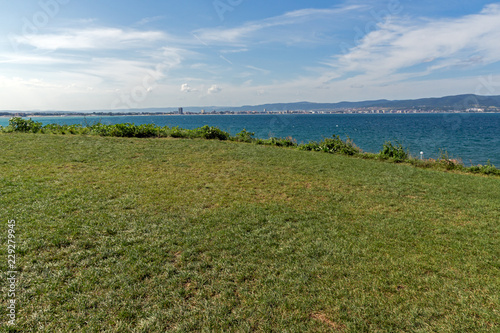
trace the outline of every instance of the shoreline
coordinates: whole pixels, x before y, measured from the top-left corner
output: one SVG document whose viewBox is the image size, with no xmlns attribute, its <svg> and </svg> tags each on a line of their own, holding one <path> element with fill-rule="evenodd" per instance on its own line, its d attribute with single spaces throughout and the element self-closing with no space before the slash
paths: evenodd
<svg viewBox="0 0 500 333">
<path fill-rule="evenodd" d="M 345 132 L 349 129 L 349 125 L 344 130 L 339 130 L 339 126 L 337 121 L 343 122 L 356 121 L 355 119 L 360 119 L 366 123 L 366 121 L 373 122 L 376 118 L 381 119 L 382 123 L 389 121 L 391 124 L 395 121 L 409 122 L 414 123 L 422 119 L 432 123 L 443 117 L 443 126 L 450 123 L 450 121 L 456 122 L 458 118 L 468 119 L 475 123 L 474 118 L 478 121 L 496 122 L 500 120 L 497 116 L 485 115 L 481 113 L 475 116 L 468 113 L 454 114 L 454 116 L 449 116 L 431 113 L 425 114 L 421 113 L 414 116 L 405 117 L 401 114 L 398 116 L 377 117 L 372 114 L 365 115 L 364 120 L 362 115 L 353 116 L 345 115 L 340 115 L 328 117 L 281 117 L 281 120 L 273 115 L 268 115 L 256 114 L 261 117 L 211 117 L 212 122 L 207 122 L 205 117 L 174 117 L 170 118 L 166 117 L 158 117 L 145 115 L 135 115 L 125 116 L 121 115 L 111 116 L 99 116 L 93 115 L 88 117 L 74 116 L 52 116 L 25 118 L 16 117 L 21 121 L 36 124 L 41 128 L 43 126 L 53 124 L 65 126 L 82 126 L 87 127 L 95 125 L 97 123 L 102 123 L 107 126 L 113 126 L 119 124 L 126 124 L 134 126 L 153 125 L 160 128 L 163 126 L 167 128 L 195 129 L 211 123 L 218 128 L 225 128 L 228 134 L 234 130 L 250 128 L 252 131 L 259 132 L 257 137 L 268 138 L 294 138 L 295 143 L 300 142 L 301 144 L 315 142 L 325 138 L 330 137 L 330 134 L 324 134 L 319 138 L 306 131 L 303 133 L 296 131 L 292 134 L 288 133 L 273 133 L 275 132 L 264 133 L 261 129 L 263 123 L 271 121 L 268 127 L 273 126 L 273 122 L 280 121 L 291 126 L 292 133 L 295 127 L 306 123 L 318 125 L 323 130 L 329 129 L 330 133 L 335 133 L 345 131 L 344 136 L 348 141 L 351 136 L 345 133 L 357 133 L 358 129 L 357 127 L 350 128 L 350 132 Z M 448 151 L 450 151 L 450 156 L 462 160 L 469 160 L 471 165 L 488 163 L 491 159 L 493 164 L 500 164 L 499 156 L 491 156 L 492 151 L 485 152 L 477 147 L 474 148 L 475 154 L 471 152 L 470 145 L 464 144 L 456 149 L 450 149 L 457 145 L 450 144 L 435 148 L 435 145 L 426 145 L 422 143 L 422 139 L 417 139 L 417 143 L 406 143 L 415 155 L 424 150 L 428 158 L 437 158 L 444 153 L 448 156 Z M 364 152 L 368 152 L 375 153 L 380 147 L 376 147 L 372 144 L 367 142 L 363 135 L 354 136 L 353 137 Z M 405 140 L 397 139 L 402 135 L 398 134 L 384 135 L 380 137 L 373 133 L 381 142 L 393 141 L 398 142 L 405 142 Z M 0 127 L 1 131 L 8 130 L 11 121 L 4 120 L 0 120 Z M 242 119 L 241 122 L 244 126 L 237 127 L 234 122 L 240 123 L 237 119 Z M 327 121 L 330 125 L 324 128 L 319 125 Z M 141 116 L 144 119 L 149 120 L 148 124 L 142 124 Z M 135 125 L 136 121 L 132 118 L 126 119 L 133 116 L 140 125 Z M 480 155 L 478 151 L 482 151 L 485 155 Z M 482 156 L 490 155 L 487 159 Z M 432 128 L 432 126 L 427 126 L 426 129 Z M 212 116 L 221 116 L 212 114 Z M 235 127 L 231 130 L 231 126 Z M 497 134 L 493 134 L 495 138 Z"/>
<path fill-rule="evenodd" d="M 389 161 L 393 163 L 407 163 L 415 167 L 439 169 L 449 171 L 455 171 L 474 174 L 479 173 L 487 175 L 491 174 L 500 176 L 500 172 L 488 158 L 487 164 L 474 165 L 471 160 L 471 167 L 466 167 L 460 158 L 449 157 L 448 153 L 441 151 L 440 157 L 423 159 L 423 152 L 420 153 L 420 160 L 417 155 L 412 155 L 409 149 L 397 142 L 394 144 L 387 140 L 378 153 L 361 150 L 349 137 L 344 140 L 338 135 L 318 141 L 310 141 L 306 143 L 299 143 L 291 137 L 282 138 L 273 136 L 266 139 L 255 137 L 255 133 L 249 132 L 245 129 L 235 135 L 231 135 L 230 132 L 206 125 L 191 129 L 176 127 L 171 128 L 167 126 L 161 127 L 157 125 L 136 125 L 129 123 L 122 123 L 105 125 L 101 123 L 89 126 L 73 125 L 54 126 L 44 125 L 40 122 L 15 118 L 6 130 L 2 128 L 0 133 L 11 133 L 15 132 L 28 133 L 51 134 L 95 135 L 109 137 L 148 138 L 176 138 L 230 141 L 287 148 L 292 148 L 303 151 L 311 151 L 369 159 Z"/>
<path fill-rule="evenodd" d="M 15 117 L 26 118 L 84 118 L 121 117 L 151 117 L 156 116 L 160 117 L 183 116 L 256 116 L 269 115 L 276 116 L 280 115 L 287 116 L 308 115 L 312 116 L 323 115 L 397 115 L 428 115 L 433 114 L 437 115 L 444 114 L 460 114 L 464 115 L 483 114 L 500 114 L 500 112 L 474 112 L 459 111 L 455 112 L 389 112 L 383 113 L 361 112 L 306 112 L 288 113 L 284 112 L 250 113 L 243 113 L 239 112 L 233 113 L 210 113 L 204 114 L 198 113 L 176 114 L 104 114 L 100 115 L 90 114 L 80 114 L 74 115 L 70 114 L 56 115 L 51 115 L 29 114 L 21 116 L 17 113 L 13 113 L 12 115 L 0 115 L 0 118 L 11 118 Z"/>
</svg>

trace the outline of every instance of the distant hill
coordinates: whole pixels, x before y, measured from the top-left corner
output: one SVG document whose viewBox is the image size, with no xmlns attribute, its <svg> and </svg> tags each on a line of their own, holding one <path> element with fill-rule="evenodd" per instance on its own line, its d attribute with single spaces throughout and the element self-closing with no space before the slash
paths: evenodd
<svg viewBox="0 0 500 333">
<path fill-rule="evenodd" d="M 462 95 L 448 96 L 436 98 L 427 98 L 408 100 L 385 100 L 387 99 L 352 102 L 345 101 L 334 103 L 315 103 L 309 102 L 279 103 L 255 105 L 247 105 L 239 107 L 225 106 L 212 106 L 196 107 L 182 106 L 185 112 L 200 112 L 204 110 L 208 112 L 214 111 L 256 111 L 261 112 L 265 110 L 272 111 L 301 110 L 310 111 L 323 110 L 321 111 L 346 109 L 367 108 L 373 107 L 380 108 L 408 109 L 439 110 L 443 111 L 454 110 L 462 111 L 467 109 L 476 107 L 483 108 L 500 108 L 500 96 L 483 96 L 471 94 L 466 94 Z M 115 110 L 97 110 L 79 111 L 84 113 L 101 112 L 120 112 L 124 113 L 131 112 L 174 112 L 178 110 L 178 107 L 165 107 L 163 108 L 125 109 Z M 15 112 L 23 112 L 21 111 L 0 111 L 0 115 L 3 115 Z M 42 112 L 58 112 L 71 113 L 73 112 L 55 111 L 39 111 Z"/>
<path fill-rule="evenodd" d="M 391 108 L 400 108 L 411 109 L 420 108 L 424 109 L 463 110 L 473 107 L 500 107 L 500 96 L 482 96 L 471 94 L 449 96 L 437 98 L 426 98 L 411 100 L 377 100 L 354 102 L 349 102 L 345 101 L 336 103 L 313 103 L 307 102 L 266 104 L 253 106 L 243 106 L 239 108 L 231 108 L 232 110 L 237 111 L 249 110 L 262 111 L 265 109 L 269 111 L 300 110 L 327 110 L 342 109 L 370 107 Z"/>
</svg>

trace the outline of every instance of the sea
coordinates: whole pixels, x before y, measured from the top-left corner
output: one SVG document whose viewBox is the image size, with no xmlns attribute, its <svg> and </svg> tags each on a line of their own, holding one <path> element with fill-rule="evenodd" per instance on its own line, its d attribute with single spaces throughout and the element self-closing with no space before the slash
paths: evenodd
<svg viewBox="0 0 500 333">
<path fill-rule="evenodd" d="M 64 124 L 92 124 L 98 122 L 109 124 L 123 123 L 146 124 L 192 129 L 206 125 L 215 126 L 234 135 L 244 129 L 254 133 L 257 138 L 282 137 L 291 137 L 299 143 L 306 143 L 337 135 L 344 139 L 350 138 L 358 147 L 367 152 L 376 153 L 380 151 L 386 141 L 402 144 L 414 157 L 437 158 L 445 154 L 450 158 L 461 160 L 466 166 L 491 163 L 500 168 L 500 113 L 430 113 L 428 114 L 267 114 L 245 115 L 177 115 L 153 116 L 55 117 L 35 117 L 31 119 L 47 124 L 51 123 Z M 0 118 L 0 126 L 8 126 L 8 118 Z"/>
</svg>

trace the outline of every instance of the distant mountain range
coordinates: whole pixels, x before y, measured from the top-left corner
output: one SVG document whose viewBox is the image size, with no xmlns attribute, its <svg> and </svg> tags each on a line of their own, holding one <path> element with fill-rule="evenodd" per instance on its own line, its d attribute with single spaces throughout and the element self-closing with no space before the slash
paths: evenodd
<svg viewBox="0 0 500 333">
<path fill-rule="evenodd" d="M 265 109 L 269 111 L 300 110 L 329 110 L 342 109 L 365 108 L 373 107 L 382 108 L 420 109 L 462 110 L 470 108 L 489 108 L 491 107 L 500 108 L 500 96 L 482 96 L 471 94 L 459 95 L 436 98 L 426 98 L 411 100 L 377 100 L 354 102 L 322 103 L 299 102 L 297 103 L 283 103 L 267 104 L 252 106 L 245 106 L 238 108 L 231 108 L 231 110 L 238 111 L 249 110 L 262 111 Z"/>
<path fill-rule="evenodd" d="M 438 110 L 445 111 L 454 110 L 463 111 L 470 108 L 498 109 L 495 111 L 500 111 L 500 95 L 494 96 L 483 96 L 471 94 L 465 94 L 435 98 L 426 98 L 410 100 L 385 100 L 387 99 L 354 102 L 322 103 L 301 102 L 289 103 L 279 103 L 255 105 L 247 105 L 239 107 L 217 106 L 193 107 L 183 106 L 185 112 L 216 111 L 256 111 L 260 112 L 265 111 L 294 111 L 298 110 L 313 111 L 323 111 L 347 109 L 370 108 L 414 109 L 427 110 Z M 99 112 L 173 112 L 178 110 L 178 108 L 168 107 L 163 108 L 130 109 L 112 110 L 99 110 L 81 111 L 86 113 Z M 65 112 L 63 111 L 36 111 L 39 112 Z M 2 111 L 5 112 L 20 112 L 18 111 Z"/>
<path fill-rule="evenodd" d="M 204 110 L 208 112 L 213 111 L 256 111 L 261 112 L 265 110 L 269 111 L 304 110 L 310 111 L 321 110 L 336 110 L 345 109 L 368 108 L 374 107 L 379 108 L 416 109 L 431 110 L 465 110 L 471 108 L 500 108 L 500 96 L 483 96 L 471 94 L 458 95 L 435 98 L 426 98 L 410 100 L 385 100 L 387 99 L 353 102 L 346 101 L 335 103 L 315 103 L 309 102 L 279 103 L 255 105 L 247 105 L 239 107 L 216 106 L 198 107 L 184 107 L 184 111 L 197 112 Z M 174 111 L 178 108 L 165 108 L 163 109 L 148 109 L 145 111 L 157 111 L 161 110 Z"/>
</svg>

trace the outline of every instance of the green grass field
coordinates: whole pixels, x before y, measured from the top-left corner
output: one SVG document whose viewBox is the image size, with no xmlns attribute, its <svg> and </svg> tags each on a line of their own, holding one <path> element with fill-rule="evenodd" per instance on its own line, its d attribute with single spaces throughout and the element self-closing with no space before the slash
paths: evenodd
<svg viewBox="0 0 500 333">
<path fill-rule="evenodd" d="M 227 141 L 176 139 L 148 139 L 11 133 L 0 135 L 0 176 L 2 300 L 1 330 L 25 332 L 346 332 L 498 332 L 500 328 L 500 178 L 450 173 L 358 158 Z M 8 220 L 16 219 L 17 262 L 16 327 L 7 327 L 7 252 Z"/>
</svg>

